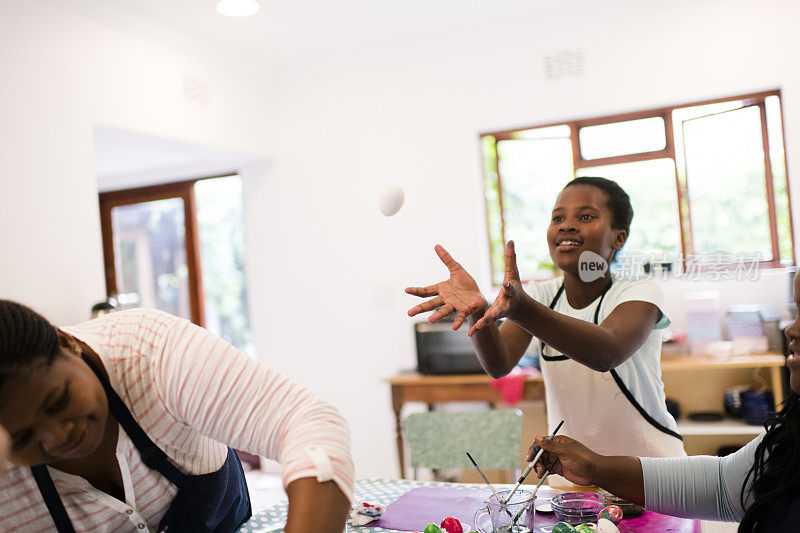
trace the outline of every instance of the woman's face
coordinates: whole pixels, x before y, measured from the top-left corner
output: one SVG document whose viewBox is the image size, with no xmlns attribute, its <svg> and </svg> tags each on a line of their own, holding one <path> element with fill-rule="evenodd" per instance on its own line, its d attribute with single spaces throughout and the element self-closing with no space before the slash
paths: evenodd
<svg viewBox="0 0 800 533">
<path fill-rule="evenodd" d="M 797 319 L 784 331 L 788 342 L 788 347 L 789 355 L 787 359 L 787 365 L 790 371 L 790 387 L 796 393 L 800 393 L 800 313 Z M 794 283 L 794 298 L 795 304 L 800 312 L 800 272 L 795 276 Z"/>
<path fill-rule="evenodd" d="M 11 436 L 12 444 L 10 460 L 20 466 L 54 463 L 63 460 L 79 458 L 91 454 L 100 444 L 104 436 L 108 413 L 108 404 L 102 385 L 94 373 L 78 354 L 62 346 L 52 364 L 47 365 L 44 358 L 38 359 L 8 382 L 2 389 L 0 401 L 0 422 Z"/>
<path fill-rule="evenodd" d="M 622 248 L 627 237 L 627 231 L 612 228 L 613 215 L 608 206 L 608 195 L 601 189 L 595 186 L 582 184 L 567 187 L 560 194 L 552 211 L 551 222 L 547 231 L 547 236 L 550 254 L 556 266 L 566 272 L 576 273 L 578 269 L 578 260 L 582 252 L 591 251 L 600 256 L 610 265 L 616 251 Z"/>
</svg>

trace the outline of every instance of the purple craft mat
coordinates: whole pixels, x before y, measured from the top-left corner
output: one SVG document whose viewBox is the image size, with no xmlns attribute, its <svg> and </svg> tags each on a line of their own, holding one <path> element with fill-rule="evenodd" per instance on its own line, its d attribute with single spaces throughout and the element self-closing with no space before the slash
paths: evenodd
<svg viewBox="0 0 800 533">
<path fill-rule="evenodd" d="M 474 525 L 474 516 L 477 510 L 483 506 L 485 501 L 491 494 L 490 490 L 484 490 L 438 487 L 418 487 L 404 494 L 387 507 L 383 515 L 378 521 L 370 523 L 368 527 L 378 527 L 406 531 L 423 531 L 428 523 L 434 523 L 439 524 L 444 517 L 453 516 L 457 518 L 463 523 Z"/>
<path fill-rule="evenodd" d="M 439 524 L 445 516 L 454 516 L 464 523 L 474 526 L 474 516 L 476 511 L 483 506 L 483 502 L 492 493 L 488 490 L 483 490 L 437 487 L 418 487 L 407 492 L 387 507 L 383 515 L 378 521 L 370 523 L 369 527 L 378 527 L 403 531 L 423 531 L 428 522 Z M 642 515 L 636 518 L 622 520 L 622 523 L 628 531 L 635 533 L 661 533 L 665 532 L 678 533 L 702 533 L 699 521 L 662 515 L 651 511 L 647 511 Z M 553 514 L 536 513 L 534 528 L 553 526 L 558 521 Z M 544 496 L 546 488 L 539 492 Z M 550 495 L 557 491 L 549 491 Z"/>
</svg>

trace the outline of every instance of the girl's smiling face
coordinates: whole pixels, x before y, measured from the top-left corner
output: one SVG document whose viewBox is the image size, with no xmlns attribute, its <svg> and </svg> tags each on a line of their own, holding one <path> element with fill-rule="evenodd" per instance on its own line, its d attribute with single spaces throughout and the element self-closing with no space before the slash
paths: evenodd
<svg viewBox="0 0 800 533">
<path fill-rule="evenodd" d="M 578 274 L 578 260 L 582 252 L 589 251 L 599 255 L 610 264 L 616 252 L 622 248 L 627 238 L 626 230 L 613 228 L 613 214 L 608 205 L 608 197 L 604 190 L 592 185 L 579 184 L 566 187 L 560 194 L 552 211 L 551 222 L 547 231 L 547 237 L 551 257 L 557 267 L 566 272 Z"/>
<path fill-rule="evenodd" d="M 49 366 L 44 357 L 38 359 L 3 386 L 0 398 L 0 421 L 12 438 L 11 462 L 21 466 L 45 464 L 87 456 L 97 449 L 103 439 L 108 417 L 108 405 L 105 393 L 98 378 L 79 355 L 64 346 Z"/>
</svg>

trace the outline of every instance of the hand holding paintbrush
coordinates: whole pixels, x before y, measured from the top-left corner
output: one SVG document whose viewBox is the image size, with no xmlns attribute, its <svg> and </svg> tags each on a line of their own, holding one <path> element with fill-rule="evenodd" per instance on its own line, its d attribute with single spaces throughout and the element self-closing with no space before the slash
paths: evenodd
<svg viewBox="0 0 800 533">
<path fill-rule="evenodd" d="M 507 503 L 530 473 L 541 456 L 544 450 L 538 446 L 533 447 L 534 458 L 530 461 L 520 477 L 516 485 L 509 495 L 505 503 Z M 550 439 L 557 434 L 564 423 L 563 419 L 548 438 Z"/>
</svg>

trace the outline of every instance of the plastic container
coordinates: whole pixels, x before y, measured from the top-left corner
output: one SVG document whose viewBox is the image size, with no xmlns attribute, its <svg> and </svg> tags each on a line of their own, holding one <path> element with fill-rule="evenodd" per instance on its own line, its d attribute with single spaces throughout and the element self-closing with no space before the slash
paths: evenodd
<svg viewBox="0 0 800 533">
<path fill-rule="evenodd" d="M 551 500 L 551 505 L 556 518 L 571 525 L 581 524 L 587 522 L 596 522 L 598 514 L 603 508 L 603 502 L 600 497 L 595 494 L 579 492 L 566 492 L 554 496 Z"/>
</svg>

